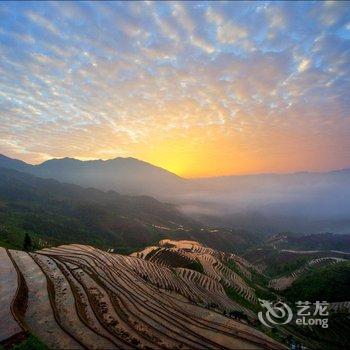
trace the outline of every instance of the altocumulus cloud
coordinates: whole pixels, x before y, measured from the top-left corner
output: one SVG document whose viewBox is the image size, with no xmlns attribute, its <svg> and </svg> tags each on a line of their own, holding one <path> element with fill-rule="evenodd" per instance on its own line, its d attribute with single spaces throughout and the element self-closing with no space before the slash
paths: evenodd
<svg viewBox="0 0 350 350">
<path fill-rule="evenodd" d="M 60 3 L 22 2 L 2 2 L 0 6 L 0 73 L 0 152 L 34 162 L 53 157 L 72 156 L 84 159 L 131 155 L 154 161 L 150 154 L 170 139 L 188 139 L 192 151 L 208 145 L 224 144 L 229 154 L 237 152 L 246 157 L 270 157 L 270 164 L 281 164 L 274 170 L 290 170 L 283 167 L 281 158 L 303 149 L 305 155 L 294 168 L 307 168 L 310 160 L 321 152 L 325 159 L 322 165 L 314 161 L 310 166 L 316 169 L 345 166 L 350 161 L 350 133 L 349 111 L 350 107 L 350 6 L 345 2 L 264 3 L 177 2 L 66 2 Z M 259 167 L 245 171 L 265 170 Z"/>
</svg>

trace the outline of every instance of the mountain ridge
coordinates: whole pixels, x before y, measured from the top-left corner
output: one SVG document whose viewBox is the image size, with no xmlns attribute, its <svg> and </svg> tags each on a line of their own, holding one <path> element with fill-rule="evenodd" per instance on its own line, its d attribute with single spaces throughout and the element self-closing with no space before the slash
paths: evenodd
<svg viewBox="0 0 350 350">
<path fill-rule="evenodd" d="M 69 157 L 61 158 L 55 158 L 48 160 L 36 165 L 32 165 L 0 154 L 0 166 L 29 173 L 33 175 L 45 178 L 53 178 L 62 182 L 71 183 L 86 187 L 94 187 L 103 190 L 115 190 L 124 194 L 137 195 L 153 195 L 158 192 L 166 191 L 168 187 L 178 188 L 182 187 L 186 180 L 160 167 L 155 166 L 149 163 L 130 157 L 125 158 L 119 157 L 109 160 L 92 160 L 84 161 Z"/>
<path fill-rule="evenodd" d="M 65 184 L 53 179 L 45 179 L 17 170 L 0 167 L 0 236 L 10 237 L 20 244 L 23 233 L 27 232 L 43 239 L 64 242 L 76 241 L 91 242 L 97 241 L 99 245 L 112 247 L 118 245 L 131 246 L 151 242 L 153 237 L 157 237 L 164 229 L 174 229 L 192 226 L 195 222 L 178 211 L 174 205 L 161 202 L 152 197 L 146 196 L 134 196 L 122 195 L 114 191 L 105 192 L 94 188 L 86 188 L 73 184 Z"/>
<path fill-rule="evenodd" d="M 143 160 L 133 157 L 117 157 L 109 159 L 101 159 L 83 160 L 72 157 L 53 158 L 49 159 L 37 164 L 32 164 L 21 160 L 16 158 L 9 157 L 3 154 L 0 154 L 0 165 L 6 159 L 9 163 L 11 162 L 21 164 L 25 166 L 32 167 L 38 167 L 56 162 L 71 161 L 78 164 L 105 164 L 109 162 L 113 163 L 117 161 L 131 161 L 158 169 L 163 171 L 183 180 L 194 180 L 192 181 L 203 180 L 233 178 L 253 177 L 268 176 L 286 176 L 301 175 L 324 174 L 344 173 L 350 172 L 350 167 L 335 169 L 327 171 L 310 171 L 306 170 L 291 172 L 284 172 L 280 173 L 276 172 L 251 173 L 245 174 L 232 174 L 213 176 L 209 176 L 190 178 L 186 178 L 179 175 L 166 169 Z"/>
<path fill-rule="evenodd" d="M 235 228 L 266 233 L 273 232 L 282 232 L 288 230 L 307 233 L 327 232 L 344 233 L 350 232 L 350 169 L 343 169 L 326 172 L 301 172 L 289 174 L 274 174 L 240 175 L 195 179 L 185 179 L 164 169 L 134 158 L 117 158 L 110 160 L 102 160 L 82 161 L 71 158 L 49 160 L 39 165 L 29 165 L 21 161 L 2 156 L 0 160 L 0 166 L 28 173 L 43 178 L 52 178 L 64 183 L 71 183 L 87 188 L 95 188 L 104 191 L 113 190 L 126 195 L 144 195 L 153 197 L 163 202 L 175 203 L 185 213 L 196 220 L 216 227 Z"/>
<path fill-rule="evenodd" d="M 135 196 L 123 195 L 113 191 L 103 191 L 93 188 L 86 188 L 72 184 L 67 184 L 51 179 L 45 179 L 11 169 L 0 167 L 0 243 L 12 244 L 12 246 L 18 248 L 22 246 L 24 236 L 26 232 L 37 242 L 41 240 L 41 244 L 86 243 L 105 248 L 113 248 L 117 246 L 131 249 L 150 244 L 162 238 L 194 239 L 222 250 L 248 247 L 260 238 L 249 233 L 227 230 L 218 230 L 214 231 L 181 212 L 176 205 L 162 202 L 150 196 Z"/>
</svg>

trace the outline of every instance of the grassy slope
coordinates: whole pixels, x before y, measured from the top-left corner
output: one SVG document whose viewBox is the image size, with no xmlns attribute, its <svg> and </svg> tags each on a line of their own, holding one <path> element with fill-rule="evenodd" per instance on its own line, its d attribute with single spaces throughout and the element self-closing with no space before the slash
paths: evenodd
<svg viewBox="0 0 350 350">
<path fill-rule="evenodd" d="M 14 346 L 12 349 L 15 350 L 48 350 L 49 348 L 37 338 L 35 336 L 31 335 L 29 335 L 29 337 L 23 342 Z"/>
<path fill-rule="evenodd" d="M 214 233 L 180 212 L 174 205 L 160 202 L 151 197 L 143 196 L 131 196 L 121 195 L 112 191 L 105 192 L 90 188 L 85 188 L 48 179 L 43 179 L 27 174 L 4 168 L 0 168 L 0 241 L 19 247 L 22 246 L 24 234 L 28 233 L 34 241 L 43 240 L 46 246 L 74 243 L 89 244 L 103 249 L 120 247 L 137 248 L 154 244 L 163 238 L 184 239 L 196 240 L 219 250 L 234 251 L 239 247 L 250 245 L 253 240 L 248 233 L 222 229 Z M 185 226 L 186 230 L 180 228 Z"/>
<path fill-rule="evenodd" d="M 160 202 L 150 197 L 143 197 L 124 196 L 114 192 L 104 192 L 67 184 L 62 184 L 56 181 L 37 178 L 30 175 L 6 169 L 0 167 L 0 241 L 18 248 L 22 245 L 24 233 L 29 233 L 32 238 L 43 238 L 50 245 L 56 245 L 64 243 L 82 243 L 109 248 L 114 248 L 118 246 L 129 247 L 139 247 L 149 244 L 165 237 L 161 229 L 157 229 L 153 225 L 168 226 L 175 231 L 178 225 L 192 225 L 192 221 L 178 211 L 174 206 Z M 171 226 L 170 222 L 175 223 Z"/>
<path fill-rule="evenodd" d="M 284 328 L 295 335 L 298 342 L 311 349 L 319 350 L 320 349 L 334 350 L 345 349 L 349 349 L 350 339 L 350 320 L 347 314 L 331 314 L 328 319 L 329 328 L 323 328 L 319 326 L 315 326 L 310 328 L 306 326 L 289 325 Z"/>
<path fill-rule="evenodd" d="M 348 261 L 332 265 L 319 268 L 313 268 L 304 275 L 294 282 L 292 286 L 286 290 L 283 294 L 287 299 L 293 301 L 302 300 L 317 301 L 315 300 L 338 301 L 349 301 L 350 297 L 349 295 L 350 285 L 350 261 Z"/>
</svg>

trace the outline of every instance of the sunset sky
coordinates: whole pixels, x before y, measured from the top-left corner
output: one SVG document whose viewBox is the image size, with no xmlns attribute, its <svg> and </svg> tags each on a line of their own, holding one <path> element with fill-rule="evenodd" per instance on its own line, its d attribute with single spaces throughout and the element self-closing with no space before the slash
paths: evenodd
<svg viewBox="0 0 350 350">
<path fill-rule="evenodd" d="M 185 177 L 194 177 L 233 174 L 311 170 L 319 171 L 350 167 L 350 4 L 346 2 L 247 2 L 243 3 L 233 2 L 146 2 L 104 3 L 92 2 L 34 3 L 1 2 L 0 8 L 0 153 L 32 163 L 38 163 L 50 158 L 71 157 L 82 159 L 106 159 L 131 156 L 165 168 Z"/>
</svg>

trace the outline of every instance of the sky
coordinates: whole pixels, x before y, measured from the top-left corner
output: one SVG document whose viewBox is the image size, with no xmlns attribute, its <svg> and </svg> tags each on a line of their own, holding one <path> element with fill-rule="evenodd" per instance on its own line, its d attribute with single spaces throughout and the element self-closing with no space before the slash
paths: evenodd
<svg viewBox="0 0 350 350">
<path fill-rule="evenodd" d="M 0 153 L 32 163 L 39 163 L 51 158 L 72 157 L 80 159 L 111 159 L 119 156 L 139 158 L 185 177 L 195 177 L 272 172 L 321 171 L 350 167 L 350 2 L 245 2 L 0 2 Z"/>
</svg>

